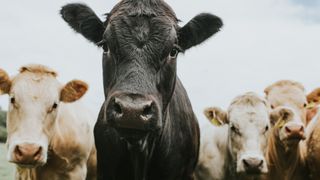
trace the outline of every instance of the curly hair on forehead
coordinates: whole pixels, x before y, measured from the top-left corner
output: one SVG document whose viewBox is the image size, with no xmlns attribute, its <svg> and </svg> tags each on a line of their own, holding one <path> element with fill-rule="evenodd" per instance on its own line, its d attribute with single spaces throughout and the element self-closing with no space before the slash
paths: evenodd
<svg viewBox="0 0 320 180">
<path fill-rule="evenodd" d="M 297 87 L 303 91 L 305 91 L 305 89 L 303 85 L 299 82 L 290 80 L 281 80 L 279 81 L 278 81 L 271 85 L 266 88 L 265 88 L 264 92 L 267 94 L 275 87 L 291 86 L 293 86 Z"/>
<path fill-rule="evenodd" d="M 22 66 L 19 70 L 20 73 L 28 72 L 40 74 L 46 74 L 51 75 L 55 77 L 57 77 L 57 72 L 50 68 L 43 65 L 35 64 L 29 64 L 31 65 Z"/>
</svg>

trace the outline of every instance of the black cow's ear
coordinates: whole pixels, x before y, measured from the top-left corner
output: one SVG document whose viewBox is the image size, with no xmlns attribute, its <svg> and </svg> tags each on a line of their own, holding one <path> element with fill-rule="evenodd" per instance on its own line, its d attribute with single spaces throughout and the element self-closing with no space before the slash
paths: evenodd
<svg viewBox="0 0 320 180">
<path fill-rule="evenodd" d="M 74 3 L 72 4 L 68 4 L 62 7 L 63 8 L 59 11 L 62 17 L 71 27 L 73 29 L 77 32 L 81 34 L 90 41 L 94 43 L 97 43 L 101 41 L 103 36 L 104 30 L 105 29 L 103 23 L 93 11 L 92 9 L 87 6 L 83 4 Z"/>
<path fill-rule="evenodd" d="M 192 47 L 201 43 L 210 37 L 214 34 L 219 31 L 223 24 L 222 20 L 218 17 L 214 15 L 206 13 L 201 13 L 203 14 L 200 14 L 195 17 L 179 30 L 178 35 L 179 46 L 184 50 L 186 50 Z"/>
</svg>

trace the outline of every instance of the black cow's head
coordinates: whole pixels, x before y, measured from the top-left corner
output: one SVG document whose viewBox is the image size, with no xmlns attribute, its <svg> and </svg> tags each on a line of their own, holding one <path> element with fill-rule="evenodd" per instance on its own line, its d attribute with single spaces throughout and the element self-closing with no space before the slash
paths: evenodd
<svg viewBox="0 0 320 180">
<path fill-rule="evenodd" d="M 118 129 L 145 131 L 156 131 L 162 128 L 163 121 L 163 116 L 172 96 L 175 88 L 176 76 L 176 60 L 179 53 L 201 43 L 217 32 L 218 32 L 222 25 L 221 19 L 216 16 L 204 13 L 200 14 L 195 17 L 183 27 L 178 27 L 178 20 L 175 14 L 168 4 L 161 0 L 121 0 L 108 15 L 106 21 L 102 22 L 89 7 L 82 4 L 68 4 L 62 8 L 61 13 L 64 20 L 77 32 L 81 34 L 90 41 L 103 48 L 103 68 L 104 88 L 106 99 L 106 115 L 108 124 Z"/>
</svg>

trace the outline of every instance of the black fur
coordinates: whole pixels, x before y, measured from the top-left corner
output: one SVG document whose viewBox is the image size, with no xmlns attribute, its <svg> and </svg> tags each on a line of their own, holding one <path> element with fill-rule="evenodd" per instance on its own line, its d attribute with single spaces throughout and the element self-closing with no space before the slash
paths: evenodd
<svg viewBox="0 0 320 180">
<path fill-rule="evenodd" d="M 97 152 L 99 180 L 193 180 L 193 173 L 197 162 L 199 149 L 199 130 L 198 123 L 186 92 L 176 73 L 176 52 L 185 50 L 202 42 L 218 31 L 223 22 L 217 17 L 209 14 L 199 14 L 185 26 L 181 28 L 177 25 L 178 20 L 172 9 L 163 0 L 121 0 L 113 9 L 104 23 L 105 29 L 101 32 L 102 24 L 90 8 L 83 5 L 73 4 L 63 7 L 61 13 L 70 26 L 78 32 L 83 34 L 86 38 L 96 43 L 102 37 L 100 45 L 104 47 L 103 64 L 103 72 L 105 100 L 100 112 L 94 131 Z M 116 128 L 111 111 L 109 111 L 109 107 L 115 97 L 120 95 L 149 97 L 154 100 L 155 105 L 159 111 L 157 118 L 150 121 L 147 131 L 140 132 L 133 130 Z M 131 137 L 140 136 L 142 132 L 144 140 L 133 144 L 123 137 L 123 133 Z M 85 25 L 84 32 L 81 25 Z"/>
<path fill-rule="evenodd" d="M 183 27 L 179 30 L 179 45 L 185 50 L 190 48 L 201 43 L 205 40 L 212 36 L 214 34 L 218 32 L 223 25 L 223 24 L 222 20 L 218 17 L 217 16 L 206 13 L 201 13 L 203 14 L 200 14 L 195 17 Z"/>
<path fill-rule="evenodd" d="M 81 34 L 86 38 L 91 41 L 95 43 L 97 43 L 102 40 L 102 36 L 105 29 L 103 25 L 103 23 L 97 16 L 90 8 L 83 4 L 70 4 L 63 7 L 60 12 L 62 17 L 71 27 L 73 29 L 77 32 Z"/>
</svg>

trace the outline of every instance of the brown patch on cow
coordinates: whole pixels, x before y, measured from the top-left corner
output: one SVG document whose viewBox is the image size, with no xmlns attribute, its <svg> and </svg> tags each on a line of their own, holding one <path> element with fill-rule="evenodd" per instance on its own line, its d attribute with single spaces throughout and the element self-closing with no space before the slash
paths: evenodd
<svg viewBox="0 0 320 180">
<path fill-rule="evenodd" d="M 11 85 L 11 81 L 9 75 L 2 69 L 0 69 L 0 95 L 2 94 L 6 94 L 10 92 Z"/>
<path fill-rule="evenodd" d="M 287 151 L 283 148 L 281 143 L 276 133 L 277 129 L 273 127 L 272 133 L 269 137 L 268 146 L 267 158 L 268 166 L 269 171 L 266 179 L 276 179 L 291 180 L 308 179 L 308 173 L 306 163 L 306 147 L 305 143 L 298 144 L 298 147 L 293 150 Z"/>
<path fill-rule="evenodd" d="M 276 123 L 279 121 L 283 121 L 285 122 L 291 119 L 293 119 L 294 113 L 290 109 L 283 107 L 277 107 L 275 110 L 270 113 L 270 121 L 272 125 L 278 124 Z"/>
<path fill-rule="evenodd" d="M 316 89 L 312 91 L 312 92 L 307 95 L 307 99 L 308 103 L 312 103 L 313 102 L 319 104 L 320 102 L 320 88 L 316 88 Z"/>
<path fill-rule="evenodd" d="M 87 162 L 87 176 L 86 180 L 96 180 L 97 172 L 97 154 L 96 149 L 94 144 L 93 147 L 89 156 L 89 158 Z"/>
<path fill-rule="evenodd" d="M 316 88 L 316 89 L 312 91 L 312 92 L 307 95 L 307 99 L 309 106 L 308 104 L 307 115 L 307 124 L 312 120 L 317 113 L 318 111 L 318 106 L 320 103 L 320 88 Z"/>
<path fill-rule="evenodd" d="M 33 73 L 46 74 L 51 75 L 55 77 L 57 77 L 57 72 L 50 68 L 43 65 L 35 64 L 29 64 L 31 65 L 22 66 L 19 71 L 20 73 L 29 72 Z"/>
<path fill-rule="evenodd" d="M 79 99 L 87 92 L 88 88 L 87 82 L 86 84 L 85 82 L 78 80 L 75 80 L 68 82 L 63 88 L 61 91 L 60 97 L 60 101 L 70 103 L 68 102 L 73 102 Z"/>
</svg>

